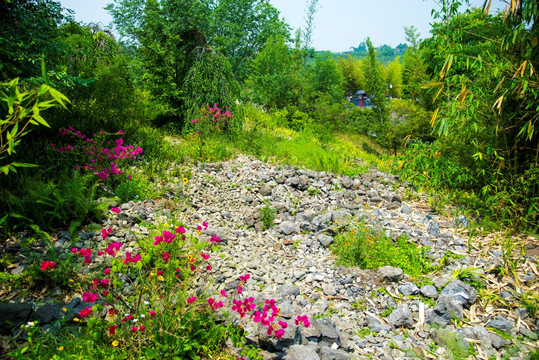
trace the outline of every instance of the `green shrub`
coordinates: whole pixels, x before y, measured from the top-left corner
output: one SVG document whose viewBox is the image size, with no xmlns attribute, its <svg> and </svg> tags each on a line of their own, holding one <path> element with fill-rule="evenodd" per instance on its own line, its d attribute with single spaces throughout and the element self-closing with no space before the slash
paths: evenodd
<svg viewBox="0 0 539 360">
<path fill-rule="evenodd" d="M 408 241 L 406 235 L 402 235 L 394 240 L 386 236 L 382 231 L 370 229 L 363 223 L 360 223 L 345 232 L 340 234 L 335 238 L 335 242 L 332 248 L 338 257 L 338 261 L 345 266 L 358 266 L 364 269 L 374 269 L 388 265 L 400 268 L 406 273 L 412 276 L 416 276 L 425 274 L 431 271 L 431 266 L 425 254 L 425 249 L 420 247 L 413 243 Z"/>
</svg>

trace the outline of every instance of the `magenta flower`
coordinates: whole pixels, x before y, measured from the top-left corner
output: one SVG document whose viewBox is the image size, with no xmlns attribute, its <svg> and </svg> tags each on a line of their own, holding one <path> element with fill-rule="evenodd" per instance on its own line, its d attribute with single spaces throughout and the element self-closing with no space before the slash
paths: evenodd
<svg viewBox="0 0 539 360">
<path fill-rule="evenodd" d="M 110 335 L 114 335 L 116 333 L 117 325 L 115 324 L 109 327 L 109 333 Z"/>
<path fill-rule="evenodd" d="M 118 134 L 123 135 L 124 135 L 124 132 L 122 130 L 118 130 Z"/>
<path fill-rule="evenodd" d="M 170 260 L 170 254 L 167 252 L 163 252 L 162 255 L 164 261 L 167 262 Z"/>
<path fill-rule="evenodd" d="M 51 270 L 56 266 L 56 262 L 50 261 L 42 261 L 40 265 L 40 269 L 43 271 L 48 270 L 46 269 L 51 269 Z"/>
<path fill-rule="evenodd" d="M 96 302 L 98 297 L 98 294 L 88 292 L 84 292 L 82 297 L 84 302 L 92 303 Z"/>
<path fill-rule="evenodd" d="M 121 209 L 119 208 L 114 207 L 110 209 L 112 211 L 110 212 L 116 213 L 120 213 L 121 211 Z"/>
<path fill-rule="evenodd" d="M 193 297 L 191 297 L 187 299 L 187 303 L 190 304 L 194 303 L 197 299 L 196 295 L 195 297 L 194 295 Z"/>
<path fill-rule="evenodd" d="M 250 274 L 246 273 L 248 274 L 243 275 L 245 276 L 240 276 L 240 280 L 245 283 L 250 279 Z"/>
<path fill-rule="evenodd" d="M 186 232 L 185 228 L 181 225 L 180 226 L 175 228 L 175 232 L 178 233 L 182 234 Z"/>
<path fill-rule="evenodd" d="M 88 315 L 92 313 L 93 312 L 92 307 L 86 307 L 86 308 L 80 311 L 79 313 L 79 317 L 82 318 L 83 318 Z"/>
<path fill-rule="evenodd" d="M 105 276 L 106 275 L 109 275 L 111 271 L 111 269 L 110 268 L 106 268 L 104 271 Z"/>
<path fill-rule="evenodd" d="M 227 297 L 227 294 L 225 290 L 221 290 L 220 293 L 223 297 Z"/>
<path fill-rule="evenodd" d="M 218 243 L 220 242 L 220 238 L 215 235 L 213 235 L 210 239 L 209 241 L 214 243 Z"/>
</svg>

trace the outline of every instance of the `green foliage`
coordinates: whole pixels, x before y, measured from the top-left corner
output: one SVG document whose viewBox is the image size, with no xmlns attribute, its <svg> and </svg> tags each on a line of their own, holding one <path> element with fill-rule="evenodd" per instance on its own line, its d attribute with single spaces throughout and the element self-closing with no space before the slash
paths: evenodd
<svg viewBox="0 0 539 360">
<path fill-rule="evenodd" d="M 264 106 L 268 108 L 276 108 L 280 109 L 284 108 L 288 105 L 297 103 L 300 97 L 299 88 L 298 65 L 297 58 L 294 58 L 284 39 L 272 37 L 268 39 L 264 48 L 260 51 L 252 62 L 250 72 L 246 84 L 249 90 L 248 96 L 256 103 Z"/>
<path fill-rule="evenodd" d="M 16 189 L 3 188 L 1 192 L 0 203 L 2 211 L 10 215 L 7 221 L 9 225 L 19 228 L 36 225 L 41 229 L 47 231 L 61 227 L 79 226 L 85 222 L 101 218 L 104 210 L 106 210 L 106 203 L 98 204 L 94 201 L 97 197 L 98 191 L 93 174 L 82 176 L 75 172 L 71 178 L 66 172 L 54 180 L 45 181 L 27 176 L 19 176 Z"/>
<path fill-rule="evenodd" d="M 380 231 L 368 229 L 364 223 L 359 223 L 348 231 L 338 235 L 335 239 L 335 243 L 333 249 L 337 255 L 340 263 L 346 266 L 358 266 L 364 269 L 374 269 L 388 265 L 401 268 L 406 273 L 412 276 L 416 276 L 425 274 L 431 271 L 431 267 L 423 249 L 408 241 L 405 235 L 399 237 L 395 240 L 388 237 Z"/>
<path fill-rule="evenodd" d="M 261 221 L 263 226 L 263 230 L 269 229 L 269 228 L 273 226 L 273 222 L 277 213 L 277 210 L 271 207 L 270 206 L 269 202 L 266 202 L 264 207 L 262 207 L 259 209 L 261 216 Z"/>
<path fill-rule="evenodd" d="M 57 38 L 59 24 L 71 18 L 62 14 L 62 8 L 59 2 L 51 0 L 8 0 L 0 2 L 1 25 L 0 32 L 0 81 L 6 81 L 17 77 L 23 79 L 39 76 L 40 72 L 39 62 L 44 54 L 47 60 L 52 60 L 63 51 L 63 46 Z"/>
<path fill-rule="evenodd" d="M 231 111 L 236 115 L 234 119 L 238 122 L 238 127 L 241 127 L 241 120 L 237 110 L 236 101 L 238 99 L 240 87 L 238 83 L 235 79 L 230 65 L 227 58 L 213 51 L 209 48 L 198 48 L 198 53 L 197 60 L 189 70 L 183 85 L 182 93 L 184 94 L 185 110 L 185 114 L 189 120 L 195 119 L 198 115 L 200 109 L 208 104 L 219 104 L 222 106 L 229 106 Z"/>
<path fill-rule="evenodd" d="M 385 95 L 387 86 L 384 82 L 381 72 L 379 64 L 376 59 L 376 53 L 373 45 L 369 38 L 366 39 L 369 54 L 365 88 L 366 92 L 372 96 L 372 101 L 374 113 L 376 114 L 377 120 L 372 126 L 373 130 L 377 135 L 378 139 L 382 143 L 386 141 L 385 137 L 388 127 L 389 115 Z"/>
<path fill-rule="evenodd" d="M 439 346 L 443 346 L 447 351 L 447 355 L 451 357 L 452 360 L 464 359 L 468 358 L 471 354 L 472 349 L 469 345 L 467 341 L 458 336 L 456 333 L 449 330 L 441 329 L 434 329 L 435 334 L 433 336 L 436 342 Z"/>
<path fill-rule="evenodd" d="M 42 84 L 41 86 L 32 88 L 28 90 L 22 89 L 19 85 L 19 79 L 17 78 L 7 83 L 0 83 L 0 103 L 1 109 L 0 115 L 2 118 L 0 121 L 0 161 L 8 157 L 2 154 L 6 153 L 10 156 L 15 153 L 15 147 L 19 145 L 22 137 L 26 135 L 33 128 L 29 125 L 50 127 L 46 120 L 39 114 L 43 111 L 59 104 L 65 108 L 65 102 L 70 102 L 63 94 L 48 85 Z M 13 162 L 6 164 L 0 164 L 0 171 L 7 175 L 10 171 L 17 172 L 15 167 L 29 167 L 36 166 L 26 163 Z"/>
<path fill-rule="evenodd" d="M 249 63 L 265 45 L 269 38 L 288 38 L 288 30 L 285 23 L 280 19 L 278 10 L 267 0 L 220 0 L 211 14 L 211 29 L 207 34 L 210 44 L 230 62 L 233 73 L 238 80 L 245 80 L 249 73 Z"/>
</svg>

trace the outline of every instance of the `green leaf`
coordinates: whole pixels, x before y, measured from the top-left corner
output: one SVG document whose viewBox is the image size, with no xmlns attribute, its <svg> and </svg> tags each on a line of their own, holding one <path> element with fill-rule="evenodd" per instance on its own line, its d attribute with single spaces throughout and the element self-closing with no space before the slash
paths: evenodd
<svg viewBox="0 0 539 360">
<path fill-rule="evenodd" d="M 50 88 L 49 92 L 54 99 L 64 108 L 67 108 L 64 102 L 64 101 L 70 103 L 69 99 L 64 95 L 58 91 L 52 88 Z"/>
<path fill-rule="evenodd" d="M 19 167 L 37 167 L 39 166 L 35 164 L 25 163 L 19 163 L 15 162 L 11 164 L 14 166 Z"/>
</svg>

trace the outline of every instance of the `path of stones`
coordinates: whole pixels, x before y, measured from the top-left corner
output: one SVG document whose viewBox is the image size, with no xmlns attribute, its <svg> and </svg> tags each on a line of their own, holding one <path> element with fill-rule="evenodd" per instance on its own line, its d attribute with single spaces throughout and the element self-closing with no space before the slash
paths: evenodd
<svg viewBox="0 0 539 360">
<path fill-rule="evenodd" d="M 130 233 L 149 234 L 144 224 L 136 224 L 135 218 L 155 223 L 182 221 L 187 224 L 209 222 L 209 228 L 203 232 L 203 239 L 215 235 L 222 239 L 221 256 L 215 254 L 210 258 L 215 278 L 208 291 L 217 296 L 222 288 L 232 293 L 239 283 L 239 276 L 249 273 L 252 278 L 245 284 L 243 296 L 253 296 L 259 304 L 265 299 L 276 298 L 282 316 L 289 324 L 282 339 L 269 338 L 263 330 L 244 322 L 251 343 L 264 349 L 264 359 L 308 360 L 313 359 L 396 359 L 431 358 L 450 359 L 454 356 L 449 350 L 456 333 L 465 345 L 472 344 L 478 359 L 498 358 L 519 359 L 538 346 L 537 337 L 539 322 L 515 302 L 525 288 L 538 294 L 536 256 L 522 256 L 516 269 L 521 281 L 518 285 L 510 276 L 501 280 L 490 274 L 489 269 L 504 266 L 501 242 L 496 234 L 475 237 L 468 243 L 467 218 L 448 218 L 431 211 L 425 200 L 411 186 L 375 169 L 354 178 L 344 176 L 269 164 L 243 156 L 232 161 L 202 165 L 193 169 L 186 196 L 189 205 L 171 212 L 172 200 L 130 202 L 122 205 L 121 222 L 107 220 L 103 225 L 115 227 L 115 236 L 110 238 L 130 246 L 135 244 Z M 336 233 L 349 225 L 357 224 L 362 219 L 368 228 L 379 228 L 393 238 L 405 232 L 411 241 L 427 247 L 430 260 L 437 265 L 445 255 L 444 269 L 430 276 L 431 285 L 421 284 L 399 269 L 388 267 L 372 270 L 340 267 L 330 249 Z M 475 288 L 451 277 L 458 268 L 476 268 L 475 273 L 487 275 L 487 291 L 500 295 L 510 306 L 499 310 L 479 297 Z M 260 210 L 268 206 L 277 210 L 273 226 L 265 231 Z M 299 314 L 307 314 L 312 325 L 308 328 L 294 326 L 294 319 Z M 537 239 L 521 237 L 514 239 L 530 249 L 537 245 Z M 171 198 L 182 190 L 173 182 L 161 185 L 169 189 Z M 98 238 L 98 233 L 81 236 L 86 247 Z M 63 240 L 59 238 L 56 246 L 62 246 Z M 514 344 L 518 349 L 509 353 Z"/>
<path fill-rule="evenodd" d="M 404 201 L 405 193 L 418 196 L 412 189 L 392 176 L 373 169 L 368 173 L 354 178 L 282 166 L 271 165 L 243 156 L 233 161 L 205 165 L 194 171 L 189 187 L 189 198 L 193 206 L 181 214 L 186 222 L 206 221 L 211 225 L 204 235 L 217 235 L 225 241 L 222 251 L 226 256 L 223 261 L 218 255 L 211 259 L 218 277 L 214 285 L 215 291 L 236 289 L 241 274 L 249 273 L 253 277 L 246 285 L 244 295 L 261 299 L 276 298 L 285 318 L 294 319 L 297 314 L 309 314 L 312 327 L 297 329 L 291 320 L 284 337 L 279 341 L 269 339 L 261 332 L 247 326 L 253 342 L 267 350 L 265 358 L 306 359 L 347 359 L 351 357 L 383 359 L 406 359 L 415 354 L 425 358 L 452 358 L 446 348 L 431 346 L 435 341 L 442 344 L 450 331 L 476 345 L 477 358 L 505 355 L 505 346 L 511 343 L 487 328 L 497 329 L 513 336 L 520 335 L 537 340 L 537 325 L 528 316 L 526 309 L 498 310 L 477 301 L 477 289 L 450 277 L 456 268 L 476 267 L 480 273 L 503 264 L 501 249 L 488 238 L 468 246 L 465 218 L 449 219 L 433 213 L 423 201 Z M 392 237 L 405 232 L 412 241 L 430 247 L 429 256 L 436 263 L 449 252 L 456 255 L 441 273 L 432 276 L 434 285 L 417 286 L 402 270 L 388 267 L 374 271 L 336 266 L 336 258 L 329 249 L 336 231 L 362 218 L 370 226 L 379 227 Z M 519 270 L 528 287 L 537 287 L 535 261 L 528 257 Z M 263 231 L 260 209 L 269 206 L 278 210 L 274 227 Z M 516 297 L 515 286 L 495 282 L 503 298 L 510 301 Z M 453 315 L 466 324 L 456 330 Z M 380 315 L 389 308 L 395 309 L 387 318 Z M 426 324 L 437 325 L 440 330 L 430 330 Z M 517 352 L 515 359 L 523 357 Z"/>
</svg>

